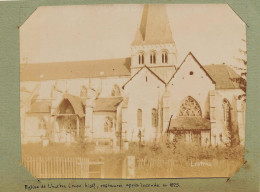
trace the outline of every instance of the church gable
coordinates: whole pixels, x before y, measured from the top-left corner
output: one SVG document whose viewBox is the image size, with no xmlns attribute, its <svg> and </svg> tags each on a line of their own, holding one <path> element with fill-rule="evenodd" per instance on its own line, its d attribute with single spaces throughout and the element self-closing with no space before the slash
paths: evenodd
<svg viewBox="0 0 260 192">
<path fill-rule="evenodd" d="M 215 85 L 216 83 L 204 68 L 198 61 L 191 52 L 186 56 L 186 57 L 177 70 L 167 84 L 168 86 L 173 85 L 177 83 L 179 83 L 182 85 L 184 85 L 186 83 L 198 84 L 200 82 L 204 82 L 203 84 Z M 188 84 L 186 85 L 190 85 L 192 84 Z"/>
<path fill-rule="evenodd" d="M 142 85 L 146 86 L 147 89 L 147 86 L 160 87 L 165 86 L 165 82 L 151 70 L 147 67 L 145 66 L 142 68 L 134 75 L 124 84 L 122 88 L 125 89 L 132 86 L 139 87 Z"/>
</svg>

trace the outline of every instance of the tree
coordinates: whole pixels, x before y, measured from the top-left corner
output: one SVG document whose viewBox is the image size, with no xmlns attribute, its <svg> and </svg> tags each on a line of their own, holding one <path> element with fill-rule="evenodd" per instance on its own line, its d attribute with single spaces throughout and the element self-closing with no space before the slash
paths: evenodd
<svg viewBox="0 0 260 192">
<path fill-rule="evenodd" d="M 247 51 L 243 49 L 239 48 L 238 50 L 241 56 L 239 57 L 234 57 L 235 59 L 243 64 L 243 67 L 235 67 L 239 72 L 240 70 L 240 77 L 238 78 L 233 78 L 232 80 L 238 83 L 239 83 L 240 88 L 245 92 L 237 98 L 241 99 L 246 100 L 246 92 L 247 76 Z M 246 43 L 246 40 L 242 38 L 243 39 L 241 39 L 243 43 Z"/>
</svg>

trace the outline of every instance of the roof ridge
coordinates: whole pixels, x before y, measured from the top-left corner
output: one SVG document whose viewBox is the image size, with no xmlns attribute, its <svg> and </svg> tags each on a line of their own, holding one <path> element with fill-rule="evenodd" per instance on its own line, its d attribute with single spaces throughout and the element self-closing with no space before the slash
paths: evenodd
<svg viewBox="0 0 260 192">
<path fill-rule="evenodd" d="M 206 74 L 215 85 L 216 83 L 214 80 L 209 74 L 206 70 L 200 63 L 192 53 L 191 50 L 185 57 L 181 64 L 177 69 L 173 75 L 167 83 L 166 86 L 167 86 L 174 77 L 175 75 L 179 70 L 185 62 L 188 57 L 188 56 L 192 56 L 195 61 Z"/>
<path fill-rule="evenodd" d="M 164 4 L 145 4 L 143 9 L 141 21 L 140 26 L 137 31 L 135 35 L 134 42 L 133 40 L 132 45 L 145 44 L 169 43 L 174 43 L 174 41 L 172 37 L 172 33 L 168 16 L 166 8 Z"/>
<path fill-rule="evenodd" d="M 233 86 L 235 89 L 235 82 L 232 80 L 231 75 L 229 69 L 229 67 L 225 65 L 225 67 L 228 73 L 229 77 L 229 79 L 230 79 Z"/>
<path fill-rule="evenodd" d="M 139 72 L 145 68 L 149 70 L 148 71 L 152 72 L 150 73 L 153 74 L 156 78 L 157 76 L 158 80 L 160 80 L 165 86 L 166 83 L 156 74 L 148 67 L 145 65 L 144 66 L 139 69 L 141 70 L 139 70 L 125 83 L 122 87 L 123 90 L 126 85 L 127 84 L 137 75 L 138 75 Z"/>
<path fill-rule="evenodd" d="M 70 61 L 60 61 L 48 62 L 32 63 L 20 63 L 20 65 L 31 65 L 46 64 L 54 64 L 69 63 L 73 63 L 71 62 L 75 63 L 88 62 L 103 61 L 107 61 L 111 60 L 109 61 L 116 60 L 131 59 L 131 57 L 122 57 L 120 58 L 104 59 L 99 59 L 87 60 L 73 61 L 74 60 Z"/>
</svg>

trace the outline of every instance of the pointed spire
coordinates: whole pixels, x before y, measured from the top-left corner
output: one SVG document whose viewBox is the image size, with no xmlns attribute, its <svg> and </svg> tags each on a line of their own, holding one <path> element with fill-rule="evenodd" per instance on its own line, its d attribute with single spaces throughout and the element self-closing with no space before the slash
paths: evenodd
<svg viewBox="0 0 260 192">
<path fill-rule="evenodd" d="M 165 5 L 159 4 L 161 5 L 151 4 L 149 5 L 144 5 L 144 6 L 141 23 L 139 28 L 136 33 L 135 38 L 132 44 L 132 45 L 149 44 L 175 43 L 174 42 L 172 38 L 172 34 L 169 22 Z"/>
</svg>

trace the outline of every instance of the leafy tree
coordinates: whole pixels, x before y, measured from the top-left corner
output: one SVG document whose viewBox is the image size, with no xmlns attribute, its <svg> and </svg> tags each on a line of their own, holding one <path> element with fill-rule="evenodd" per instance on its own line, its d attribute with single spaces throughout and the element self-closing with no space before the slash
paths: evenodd
<svg viewBox="0 0 260 192">
<path fill-rule="evenodd" d="M 233 78 L 232 80 L 238 83 L 239 83 L 240 88 L 245 92 L 241 95 L 239 95 L 239 99 L 243 99 L 245 102 L 246 98 L 246 92 L 247 76 L 247 50 L 246 50 L 239 48 L 238 50 L 241 56 L 239 57 L 234 57 L 235 59 L 243 64 L 243 67 L 234 67 L 238 70 L 241 71 L 240 76 L 239 78 Z M 242 42 L 246 44 L 246 40 L 242 38 Z"/>
</svg>

